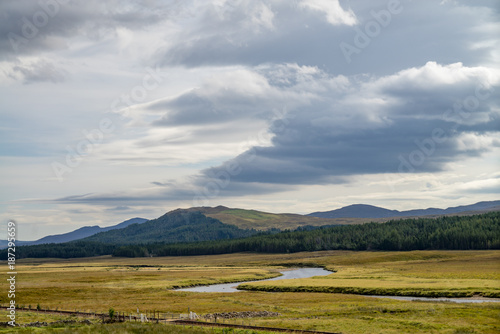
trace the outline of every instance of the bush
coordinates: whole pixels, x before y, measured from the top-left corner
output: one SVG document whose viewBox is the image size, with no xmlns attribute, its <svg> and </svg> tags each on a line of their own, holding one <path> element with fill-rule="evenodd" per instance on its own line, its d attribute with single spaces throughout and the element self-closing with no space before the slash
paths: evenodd
<svg viewBox="0 0 500 334">
<path fill-rule="evenodd" d="M 109 314 L 110 320 L 113 320 L 114 319 L 115 311 L 112 307 L 110 307 L 108 312 Z"/>
</svg>

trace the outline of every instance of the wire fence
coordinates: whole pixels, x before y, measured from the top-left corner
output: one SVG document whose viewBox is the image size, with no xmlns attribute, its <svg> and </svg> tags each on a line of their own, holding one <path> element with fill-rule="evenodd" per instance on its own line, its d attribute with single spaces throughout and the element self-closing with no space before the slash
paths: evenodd
<svg viewBox="0 0 500 334">
<path fill-rule="evenodd" d="M 34 308 L 32 307 L 18 306 L 15 310 L 24 311 L 29 311 L 41 313 L 46 313 L 59 314 L 80 317 L 87 317 L 100 320 L 103 322 L 113 321 L 118 322 L 124 322 L 128 321 L 135 322 L 150 322 L 168 324 L 208 327 L 220 327 L 246 329 L 274 332 L 299 333 L 324 334 L 342 334 L 331 332 L 297 329 L 258 326 L 252 324 L 252 318 L 241 318 L 235 317 L 229 318 L 213 316 L 215 314 L 199 315 L 193 312 L 185 313 L 177 313 L 154 311 L 145 311 L 136 313 L 124 312 L 113 312 L 113 316 L 109 313 L 87 310 L 65 310 L 53 309 L 38 306 Z M 0 309 L 8 306 L 0 305 Z"/>
</svg>

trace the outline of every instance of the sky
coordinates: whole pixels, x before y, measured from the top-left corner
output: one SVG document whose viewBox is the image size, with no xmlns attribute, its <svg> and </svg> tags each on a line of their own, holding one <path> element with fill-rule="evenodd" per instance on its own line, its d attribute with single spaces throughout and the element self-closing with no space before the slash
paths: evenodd
<svg viewBox="0 0 500 334">
<path fill-rule="evenodd" d="M 175 208 L 222 205 L 278 213 L 306 213 L 331 210 L 359 202 L 399 210 L 435 207 L 441 208 L 499 199 L 500 181 L 500 3 L 495 0 L 460 1 L 358 0 L 10 0 L 0 1 L 0 221 L 16 220 L 20 240 L 32 240 L 90 225 L 110 226 L 132 217 L 155 218 Z"/>
</svg>

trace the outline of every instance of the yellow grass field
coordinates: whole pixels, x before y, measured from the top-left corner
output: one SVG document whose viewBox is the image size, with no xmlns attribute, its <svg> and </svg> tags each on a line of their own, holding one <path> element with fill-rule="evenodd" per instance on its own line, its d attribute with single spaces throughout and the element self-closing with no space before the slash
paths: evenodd
<svg viewBox="0 0 500 334">
<path fill-rule="evenodd" d="M 404 252 L 364 252 L 327 251 L 323 252 L 284 254 L 237 254 L 210 256 L 141 258 L 130 259 L 106 257 L 64 260 L 58 259 L 27 259 L 18 261 L 16 302 L 19 306 L 46 307 L 53 309 L 106 312 L 111 306 L 118 312 L 135 313 L 138 307 L 141 312 L 154 310 L 162 312 L 187 313 L 188 308 L 198 314 L 239 311 L 271 311 L 281 313 L 279 317 L 252 319 L 250 324 L 275 327 L 310 329 L 346 333 L 500 333 L 500 303 L 462 304 L 435 302 L 410 302 L 368 297 L 359 295 L 315 292 L 276 292 L 245 291 L 234 293 L 196 293 L 170 290 L 174 287 L 255 279 L 276 276 L 278 270 L 288 267 L 305 266 L 321 266 L 337 272 L 328 276 L 303 280 L 259 282 L 251 285 L 265 285 L 270 284 L 283 286 L 300 285 L 331 286 L 335 285 L 368 287 L 382 290 L 386 288 L 452 291 L 498 291 L 500 279 L 500 251 L 426 251 Z M 6 293 L 0 295 L 0 303 L 5 306 L 8 301 Z M 23 312 L 18 312 L 18 320 L 23 322 Z"/>
<path fill-rule="evenodd" d="M 388 253 L 366 253 L 360 260 L 352 256 L 360 253 L 350 253 L 339 260 L 332 256 L 325 263 L 328 268 L 337 272 L 328 276 L 300 279 L 251 283 L 241 287 L 250 290 L 275 291 L 292 291 L 352 293 L 370 295 L 390 295 L 440 297 L 470 297 L 474 296 L 491 297 L 500 297 L 500 254 L 493 252 L 473 252 L 466 254 L 458 252 L 414 252 L 389 254 Z"/>
</svg>

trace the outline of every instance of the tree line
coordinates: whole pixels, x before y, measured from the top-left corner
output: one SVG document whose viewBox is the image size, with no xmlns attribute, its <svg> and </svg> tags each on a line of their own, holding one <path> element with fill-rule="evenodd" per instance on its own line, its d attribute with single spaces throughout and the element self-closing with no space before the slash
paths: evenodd
<svg viewBox="0 0 500 334">
<path fill-rule="evenodd" d="M 134 244 L 112 244 L 95 241 L 80 240 L 61 244 L 49 244 L 17 247 L 15 255 L 19 258 L 33 257 L 38 258 L 54 257 L 59 258 L 87 257 L 112 254 L 113 256 L 128 257 L 204 255 L 233 253 L 238 252 L 287 253 L 306 251 L 337 250 L 350 250 L 363 251 L 370 250 L 393 251 L 428 250 L 465 250 L 500 249 L 500 211 L 471 216 L 448 216 L 431 219 L 426 218 L 395 220 L 384 223 L 370 223 L 358 225 L 346 225 L 311 229 L 303 228 L 295 231 L 271 232 L 260 233 L 249 237 L 193 242 L 145 242 Z M 1 250 L 0 259 L 7 259 L 7 250 Z"/>
<path fill-rule="evenodd" d="M 112 255 L 129 257 L 142 256 L 171 256 L 220 254 L 240 252 L 286 253 L 306 251 L 337 250 L 346 250 L 367 251 L 371 250 L 392 251 L 431 250 L 463 250 L 500 249 L 500 211 L 485 214 L 470 216 L 447 216 L 434 219 L 426 218 L 395 220 L 384 223 L 370 223 L 359 225 L 347 225 L 317 229 L 306 231 L 286 231 L 274 234 L 262 234 L 242 239 L 224 240 L 194 243 L 130 245 L 117 248 Z"/>
</svg>

